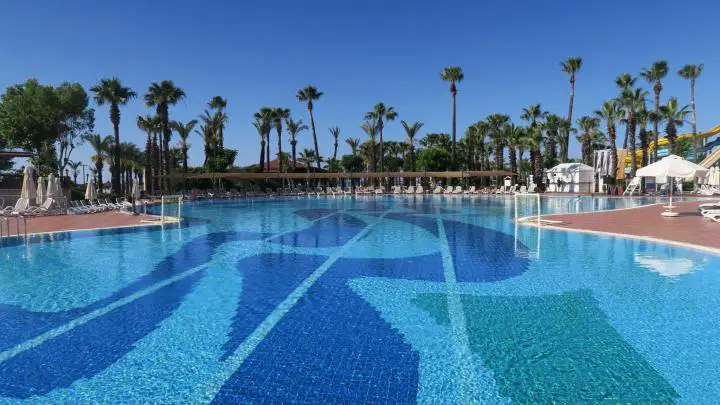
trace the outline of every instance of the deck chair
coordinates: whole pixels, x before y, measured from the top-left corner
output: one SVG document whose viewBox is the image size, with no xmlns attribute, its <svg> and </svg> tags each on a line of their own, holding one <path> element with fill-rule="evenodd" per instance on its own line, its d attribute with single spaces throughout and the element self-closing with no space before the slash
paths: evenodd
<svg viewBox="0 0 720 405">
<path fill-rule="evenodd" d="M 415 190 L 415 194 L 424 194 L 424 189 L 422 185 L 418 186 L 417 187 Z"/>
<path fill-rule="evenodd" d="M 471 186 L 469 189 L 464 191 L 464 194 L 475 194 L 476 192 L 476 186 Z"/>
<path fill-rule="evenodd" d="M 452 194 L 456 194 L 455 195 L 459 194 L 463 194 L 463 190 L 461 186 L 456 186 L 452 192 Z"/>
<path fill-rule="evenodd" d="M 406 194 L 414 194 L 415 192 L 415 186 L 409 186 L 405 191 Z"/>
</svg>

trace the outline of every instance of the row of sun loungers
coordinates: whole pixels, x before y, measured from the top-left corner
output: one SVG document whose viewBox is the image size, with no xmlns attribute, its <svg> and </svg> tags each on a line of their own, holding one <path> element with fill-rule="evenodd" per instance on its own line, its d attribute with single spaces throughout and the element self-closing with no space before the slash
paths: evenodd
<svg viewBox="0 0 720 405">
<path fill-rule="evenodd" d="M 56 204 L 53 198 L 47 198 L 42 205 L 35 207 L 31 206 L 30 201 L 25 198 L 19 198 L 16 202 L 14 206 L 9 206 L 5 207 L 0 210 L 0 216 L 24 216 L 47 215 L 57 213 L 55 208 Z"/>
<path fill-rule="evenodd" d="M 67 210 L 68 214 L 89 214 L 117 210 L 126 210 L 132 207 L 132 204 L 123 199 L 116 199 L 116 202 L 114 203 L 108 199 L 95 199 L 86 201 L 80 200 L 71 202 Z"/>
<path fill-rule="evenodd" d="M 704 218 L 720 223 L 720 201 L 715 201 L 717 202 L 705 203 L 699 205 L 698 210 Z"/>
</svg>

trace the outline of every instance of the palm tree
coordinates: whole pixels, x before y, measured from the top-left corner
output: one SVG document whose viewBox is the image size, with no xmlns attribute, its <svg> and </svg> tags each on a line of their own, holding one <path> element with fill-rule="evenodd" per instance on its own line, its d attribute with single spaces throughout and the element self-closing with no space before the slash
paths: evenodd
<svg viewBox="0 0 720 405">
<path fill-rule="evenodd" d="M 282 152 L 282 125 L 283 121 L 290 117 L 290 110 L 285 108 L 276 107 L 272 109 L 271 114 L 273 124 L 277 132 L 278 144 L 278 157 Z M 281 174 L 283 171 L 283 163 L 282 159 L 278 158 L 278 170 Z"/>
<path fill-rule="evenodd" d="M 456 99 L 457 89 L 456 84 L 460 82 L 464 79 L 464 74 L 461 67 L 457 66 L 452 67 L 447 67 L 441 71 L 440 75 L 442 80 L 450 83 L 450 91 L 452 98 L 452 137 L 451 160 L 451 164 L 454 169 L 455 162 L 456 138 Z"/>
<path fill-rule="evenodd" d="M 593 156 L 592 141 L 595 137 L 597 132 L 599 132 L 599 127 L 600 121 L 598 118 L 587 116 L 582 116 L 577 121 L 580 131 L 580 132 L 577 136 L 578 142 L 581 142 L 582 152 L 582 159 L 584 164 L 588 165 L 592 165 Z"/>
<path fill-rule="evenodd" d="M 329 130 L 334 140 L 334 145 L 333 160 L 336 160 L 337 158 L 338 141 L 340 133 L 340 128 L 338 127 L 333 127 L 329 128 Z"/>
<path fill-rule="evenodd" d="M 703 70 L 704 66 L 703 64 L 698 65 L 688 64 L 678 71 L 679 75 L 690 82 L 690 103 L 692 114 L 691 118 L 693 138 L 693 152 L 696 162 L 698 159 L 698 146 L 697 134 L 696 117 L 695 94 L 695 82 L 700 76 Z"/>
<path fill-rule="evenodd" d="M 571 92 L 570 90 L 570 97 L 568 114 L 566 119 L 572 126 L 572 119 L 574 103 L 575 89 L 576 73 L 581 69 L 582 65 L 582 58 L 578 57 L 569 57 L 568 59 L 560 63 L 563 72 L 569 76 Z M 568 150 L 568 146 L 566 144 L 563 150 Z M 563 136 L 563 141 L 568 138 L 569 141 L 569 136 L 567 137 Z M 567 156 L 563 156 L 565 162 L 567 160 Z"/>
<path fill-rule="evenodd" d="M 94 100 L 100 107 L 106 103 L 110 105 L 110 119 L 113 126 L 114 140 L 115 148 L 113 152 L 114 167 L 120 167 L 120 152 L 119 148 L 120 142 L 119 126 L 120 122 L 120 105 L 126 105 L 129 101 L 137 96 L 137 93 L 132 90 L 128 87 L 124 87 L 118 78 L 114 77 L 110 79 L 102 79 L 99 84 L 90 88 L 91 91 L 95 93 Z M 111 174 L 112 180 L 112 191 L 116 194 L 120 192 L 120 174 L 113 171 Z"/>
<path fill-rule="evenodd" d="M 506 141 L 505 137 L 505 133 L 502 128 L 509 122 L 509 116 L 502 114 L 496 114 L 489 115 L 486 119 L 488 123 L 490 131 L 489 134 L 494 146 L 495 154 L 495 170 L 504 170 L 504 149 Z M 500 175 L 497 180 L 500 181 L 501 177 Z"/>
<path fill-rule="evenodd" d="M 358 150 L 358 148 L 361 143 L 361 142 L 360 138 L 347 138 L 345 141 L 351 149 L 352 155 L 356 155 Z"/>
<path fill-rule="evenodd" d="M 611 159 L 610 176 L 613 185 L 615 181 L 617 173 L 618 161 L 616 138 L 617 140 L 616 126 L 623 116 L 623 112 L 619 103 L 615 100 L 611 100 L 604 102 L 600 110 L 595 111 L 595 114 L 598 119 L 605 121 L 610 144 L 612 160 Z"/>
<path fill-rule="evenodd" d="M 377 128 L 380 136 L 379 149 L 380 171 L 384 171 L 384 154 L 383 150 L 384 140 L 383 136 L 384 120 L 392 121 L 397 117 L 397 113 L 393 107 L 386 107 L 381 101 L 374 106 L 373 111 L 366 113 L 365 118 L 367 120 L 376 120 L 377 124 Z"/>
<path fill-rule="evenodd" d="M 539 121 L 545 115 L 542 111 L 540 103 L 523 108 L 520 118 L 530 123 L 527 133 L 528 145 L 529 143 L 533 170 L 533 180 L 539 185 L 542 181 L 541 149 L 543 141 L 541 126 Z M 567 130 L 569 134 L 571 129 L 568 125 Z"/>
<path fill-rule="evenodd" d="M 307 173 L 310 173 L 311 166 L 313 161 L 318 162 L 319 160 L 317 156 L 315 154 L 314 150 L 313 150 L 309 148 L 306 148 L 299 154 L 300 158 L 301 162 L 302 162 L 306 165 Z"/>
<path fill-rule="evenodd" d="M 265 168 L 265 149 L 268 135 L 271 129 L 271 122 L 260 114 L 256 113 L 254 117 L 253 125 L 256 129 L 260 138 L 260 153 L 259 170 L 262 172 Z"/>
<path fill-rule="evenodd" d="M 175 86 L 171 80 L 165 80 L 159 83 L 154 82 L 150 85 L 147 92 L 144 97 L 147 107 L 156 107 L 156 113 L 160 120 L 162 131 L 162 165 L 162 174 L 169 175 L 169 143 L 172 132 L 169 125 L 169 107 L 176 104 L 180 101 L 185 98 L 185 92 L 180 88 Z M 165 191 L 168 189 L 168 181 L 166 177 L 164 184 Z"/>
<path fill-rule="evenodd" d="M 224 111 L 227 106 L 227 99 L 225 99 L 220 96 L 214 96 L 208 104 L 209 108 L 216 110 L 216 114 L 220 116 L 216 118 L 223 122 L 223 116 L 227 117 L 224 113 Z M 224 123 L 217 128 L 217 144 L 219 149 L 224 149 Z M 226 117 L 224 120 L 227 121 Z"/>
<path fill-rule="evenodd" d="M 318 91 L 314 86 L 308 86 L 300 90 L 299 90 L 296 96 L 299 102 L 305 102 L 310 115 L 311 123 L 311 127 L 313 135 L 314 147 L 315 148 L 316 166 L 319 170 L 320 166 L 320 156 L 318 144 L 317 140 L 316 129 L 313 112 L 314 101 L 319 100 L 323 93 Z"/>
<path fill-rule="evenodd" d="M 511 169 L 511 172 L 517 173 L 518 166 L 516 149 L 521 142 L 525 134 L 522 127 L 518 127 L 511 123 L 504 125 L 503 130 L 504 134 L 504 138 L 508 146 L 509 157 Z"/>
<path fill-rule="evenodd" d="M 653 85 L 655 108 L 655 113 L 659 112 L 660 106 L 660 94 L 663 88 L 661 80 L 668 74 L 669 67 L 667 61 L 661 60 L 655 62 L 648 68 L 644 68 L 641 73 L 640 76 L 646 79 L 649 83 Z M 657 153 L 658 133 L 659 135 L 658 127 L 655 125 L 653 129 L 654 133 L 654 141 L 655 145 L 654 152 L 654 160 L 657 160 Z"/>
<path fill-rule="evenodd" d="M 149 187 L 147 190 L 151 192 L 154 188 L 154 181 L 153 177 L 154 173 L 153 157 L 152 136 L 154 129 L 153 117 L 149 115 L 137 117 L 137 124 L 138 128 L 146 133 L 145 163 L 145 172 L 144 176 L 145 182 L 150 181 Z"/>
<path fill-rule="evenodd" d="M 187 170 L 188 150 L 191 145 L 188 142 L 189 136 L 198 122 L 197 120 L 191 120 L 190 122 L 184 123 L 177 121 L 171 121 L 171 128 L 178 133 L 178 135 L 180 138 L 179 145 L 181 150 L 182 158 L 182 165 L 183 187 L 185 184 L 185 177 Z"/>
<path fill-rule="evenodd" d="M 626 140 L 631 159 L 631 169 L 630 176 L 635 178 L 635 173 L 637 169 L 636 142 L 636 112 L 643 108 L 645 104 L 645 99 L 647 95 L 647 92 L 639 88 L 635 89 L 627 89 L 623 90 L 620 96 L 617 100 L 625 112 Z"/>
<path fill-rule="evenodd" d="M 671 97 L 666 106 L 661 106 L 660 111 L 662 118 L 666 123 L 666 127 L 665 131 L 668 139 L 669 147 L 669 153 L 673 153 L 675 150 L 675 146 L 677 135 L 677 128 L 682 126 L 687 122 L 686 117 L 691 114 L 688 106 L 678 106 L 677 98 Z"/>
<path fill-rule="evenodd" d="M 615 83 L 621 92 L 624 90 L 633 88 L 636 84 L 637 78 L 633 77 L 630 73 L 624 73 L 615 78 Z"/>
<path fill-rule="evenodd" d="M 96 187 L 99 193 L 102 189 L 103 180 L 102 176 L 105 158 L 110 147 L 113 142 L 113 137 L 109 135 L 102 138 L 99 134 L 93 134 L 89 136 L 87 140 L 94 152 L 94 156 L 91 156 L 91 161 L 95 164 L 96 180 Z"/>
<path fill-rule="evenodd" d="M 645 167 L 648 163 L 648 152 L 649 142 L 647 128 L 648 121 L 650 121 L 650 114 L 654 114 L 654 111 L 648 112 L 644 102 L 642 106 L 635 114 L 636 118 L 636 123 L 638 130 L 638 137 L 640 145 L 641 153 L 641 158 L 640 167 Z"/>
<path fill-rule="evenodd" d="M 290 142 L 292 151 L 293 169 L 297 169 L 296 151 L 297 139 L 297 135 L 304 130 L 308 129 L 307 125 L 305 125 L 301 119 L 294 122 L 289 116 L 286 120 L 286 128 L 288 133 L 290 137 Z"/>
<path fill-rule="evenodd" d="M 73 175 L 73 182 L 76 186 L 77 184 L 77 176 L 79 175 L 80 167 L 82 166 L 82 162 L 78 161 L 69 161 L 69 166 L 72 171 Z"/>
<path fill-rule="evenodd" d="M 545 168 L 552 168 L 557 162 L 557 150 L 556 145 L 559 140 L 562 142 L 565 138 L 561 134 L 561 130 L 565 130 L 562 124 L 565 119 L 555 114 L 547 114 L 545 122 L 542 127 L 545 131 L 545 148 L 546 160 L 544 164 Z"/>
<path fill-rule="evenodd" d="M 481 120 L 472 125 L 472 134 L 474 138 L 475 143 L 479 152 L 479 161 L 481 170 L 486 170 L 489 165 L 485 163 L 487 162 L 486 144 L 486 138 L 490 131 L 490 125 L 485 121 Z"/>
<path fill-rule="evenodd" d="M 270 134 L 273 124 L 273 109 L 268 107 L 262 107 L 258 112 L 254 114 L 255 120 L 261 123 L 260 127 L 266 131 L 263 135 L 261 139 L 261 144 L 264 145 L 264 155 L 266 160 L 263 159 L 266 163 L 262 170 L 270 171 L 270 163 L 271 159 L 270 150 Z"/>
<path fill-rule="evenodd" d="M 370 166 L 370 171 L 375 172 L 377 159 L 376 137 L 378 133 L 378 127 L 377 120 L 374 118 L 366 121 L 361 127 L 365 133 L 369 136 L 369 149 L 367 157 L 369 168 Z"/>
<path fill-rule="evenodd" d="M 415 171 L 415 154 L 414 139 L 417 134 L 424 125 L 422 122 L 416 121 L 412 124 L 408 124 L 405 120 L 401 120 L 401 124 L 406 132 L 406 142 L 410 156 L 410 163 L 411 171 Z"/>
</svg>

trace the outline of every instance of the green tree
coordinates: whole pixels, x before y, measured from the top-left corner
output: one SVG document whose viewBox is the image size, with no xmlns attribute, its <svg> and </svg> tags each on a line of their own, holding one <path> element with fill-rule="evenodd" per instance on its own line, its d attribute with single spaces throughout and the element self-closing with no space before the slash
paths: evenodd
<svg viewBox="0 0 720 405">
<path fill-rule="evenodd" d="M 655 62 L 648 68 L 644 68 L 641 73 L 640 76 L 646 79 L 651 84 L 653 84 L 654 99 L 655 107 L 655 112 L 658 113 L 660 109 L 660 95 L 663 88 L 662 84 L 662 80 L 668 73 L 669 69 L 667 61 L 661 60 Z M 658 148 L 657 148 L 659 132 L 658 127 L 654 125 L 653 132 L 655 146 L 654 151 L 654 160 L 657 160 L 657 154 Z"/>
<path fill-rule="evenodd" d="M 525 137 L 525 132 L 523 128 L 510 123 L 504 125 L 502 130 L 504 139 L 507 144 L 510 163 L 512 173 L 518 173 L 517 148 L 523 141 L 523 137 Z"/>
<path fill-rule="evenodd" d="M 571 90 L 570 93 L 570 97 L 568 114 L 566 119 L 571 125 L 572 121 L 574 103 L 576 75 L 582 66 L 582 58 L 578 57 L 571 57 L 561 63 L 561 68 L 563 72 L 569 76 Z M 562 162 L 567 162 L 569 156 L 561 156 Z M 560 150 L 568 151 L 568 145 L 563 145 Z M 569 135 L 568 137 L 563 137 L 562 140 L 569 139 Z"/>
<path fill-rule="evenodd" d="M 315 155 L 315 151 L 314 150 L 309 148 L 305 148 L 301 153 L 300 151 L 300 160 L 306 165 L 307 173 L 310 173 L 313 161 L 318 162 L 320 161 L 319 157 Z"/>
<path fill-rule="evenodd" d="M 183 188 L 185 185 L 185 177 L 188 167 L 187 163 L 188 159 L 188 151 L 191 145 L 188 141 L 190 135 L 198 122 L 197 120 L 191 120 L 185 124 L 179 121 L 171 121 L 171 128 L 176 132 L 177 132 L 180 139 L 179 142 L 180 151 L 181 151 L 182 166 Z"/>
<path fill-rule="evenodd" d="M 316 128 L 313 114 L 314 102 L 320 99 L 323 93 L 318 91 L 314 86 L 308 86 L 298 91 L 296 96 L 299 102 L 305 102 L 308 109 L 311 121 L 311 126 L 315 151 L 314 155 L 317 159 L 316 166 L 319 170 L 320 166 L 320 155 L 316 132 Z"/>
<path fill-rule="evenodd" d="M 430 171 L 444 171 L 450 166 L 452 157 L 450 152 L 443 148 L 429 147 L 430 148 L 421 149 L 418 153 L 417 164 L 421 170 Z"/>
<path fill-rule="evenodd" d="M 277 132 L 278 146 L 278 154 L 282 154 L 282 127 L 283 121 L 290 117 L 290 110 L 285 108 L 276 107 L 272 109 L 271 114 L 273 124 Z M 282 160 L 278 158 L 278 171 L 283 173 L 283 164 Z"/>
<path fill-rule="evenodd" d="M 703 64 L 696 65 L 692 64 L 688 64 L 678 71 L 678 74 L 684 79 L 688 80 L 690 84 L 690 103 L 692 115 L 691 118 L 693 138 L 693 154 L 696 161 L 700 160 L 699 159 L 697 132 L 696 110 L 695 99 L 695 83 L 702 73 L 704 66 Z"/>
<path fill-rule="evenodd" d="M 265 170 L 265 154 L 266 144 L 269 134 L 271 130 L 271 121 L 268 116 L 261 111 L 254 115 L 254 120 L 253 125 L 256 129 L 260 138 L 260 152 L 259 169 L 261 172 Z"/>
<path fill-rule="evenodd" d="M 506 142 L 506 138 L 505 137 L 506 133 L 503 128 L 509 121 L 509 116 L 497 113 L 491 115 L 486 118 L 490 129 L 489 134 L 491 140 L 494 148 L 495 162 L 495 170 L 504 170 L 504 150 Z M 502 176 L 498 176 L 498 181 L 499 181 Z"/>
<path fill-rule="evenodd" d="M 338 138 L 339 140 L 340 132 L 340 128 L 338 127 L 332 127 L 328 129 L 330 133 L 333 138 L 334 142 L 333 160 L 337 160 Z"/>
<path fill-rule="evenodd" d="M 154 174 L 156 169 L 153 163 L 153 147 L 152 136 L 155 130 L 154 117 L 149 115 L 137 117 L 137 127 L 146 133 L 145 162 L 145 181 L 150 183 L 147 185 L 149 186 L 148 190 L 152 192 L 154 189 Z"/>
<path fill-rule="evenodd" d="M 286 128 L 290 137 L 290 141 L 292 153 L 293 169 L 297 168 L 296 150 L 297 140 L 297 135 L 304 130 L 308 129 L 307 125 L 305 125 L 301 119 L 294 122 L 289 116 L 286 120 Z"/>
<path fill-rule="evenodd" d="M 450 91 L 452 98 L 452 136 L 451 159 L 451 163 L 450 167 L 453 167 L 455 163 L 456 135 L 456 100 L 457 88 L 456 84 L 460 82 L 464 79 L 464 74 L 461 67 L 457 66 L 452 67 L 447 67 L 441 71 L 440 75 L 442 80 L 450 83 Z"/>
<path fill-rule="evenodd" d="M 358 149 L 361 142 L 360 138 L 354 138 L 350 137 L 352 138 L 347 138 L 345 141 L 351 149 L 352 153 L 352 155 L 357 155 Z"/>
<path fill-rule="evenodd" d="M 78 161 L 69 161 L 68 165 L 73 174 L 73 182 L 76 186 L 78 184 L 77 181 L 77 176 L 79 175 L 80 169 L 82 165 L 82 162 Z"/>
<path fill-rule="evenodd" d="M 120 146 L 121 146 L 119 129 L 120 119 L 120 106 L 125 105 L 132 99 L 136 97 L 137 93 L 130 88 L 123 86 L 118 78 L 114 77 L 109 79 L 101 79 L 99 84 L 90 88 L 95 94 L 93 98 L 99 107 L 109 103 L 110 109 L 110 119 L 113 126 L 114 140 L 115 147 L 113 154 L 114 167 L 120 168 Z M 111 174 L 111 183 L 113 193 L 120 194 L 120 189 L 121 173 L 115 173 L 114 170 Z"/>
<path fill-rule="evenodd" d="M 660 111 L 663 120 L 665 121 L 666 125 L 665 131 L 668 139 L 669 147 L 669 153 L 674 153 L 677 136 L 677 128 L 682 126 L 687 122 L 687 118 L 690 113 L 689 106 L 679 106 L 677 98 L 671 97 L 667 104 L 665 106 L 661 106 Z"/>
<path fill-rule="evenodd" d="M 380 139 L 379 146 L 379 153 L 380 171 L 384 171 L 384 153 L 383 149 L 384 143 L 383 132 L 385 120 L 392 121 L 397 117 L 397 113 L 393 107 L 386 107 L 384 103 L 380 102 L 374 106 L 373 111 L 366 113 L 365 118 L 367 120 L 375 120 Z"/>
<path fill-rule="evenodd" d="M 415 138 L 417 134 L 424 125 L 422 122 L 416 121 L 412 124 L 410 124 L 403 120 L 401 120 L 401 124 L 406 134 L 406 142 L 410 157 L 410 167 L 411 171 L 416 171 L 415 156 Z"/>
<path fill-rule="evenodd" d="M 260 123 L 259 127 L 265 131 L 261 138 L 261 145 L 264 145 L 264 150 L 261 154 L 261 160 L 266 162 L 265 166 L 260 169 L 269 171 L 271 158 L 270 149 L 270 135 L 273 125 L 273 109 L 268 107 L 261 107 L 259 111 L 254 114 L 255 121 Z"/>
<path fill-rule="evenodd" d="M 610 175 L 612 183 L 613 185 L 616 179 L 618 163 L 617 144 L 616 146 L 617 136 L 616 127 L 624 115 L 623 111 L 619 103 L 615 100 L 610 100 L 603 103 L 602 108 L 594 112 L 597 118 L 605 122 L 611 150 L 612 162 L 611 160 Z"/>
<path fill-rule="evenodd" d="M 224 149 L 224 128 L 227 121 L 227 116 L 224 111 L 227 107 L 227 99 L 223 98 L 220 96 L 214 96 L 207 105 L 212 109 L 215 110 L 215 120 L 219 125 L 216 129 L 217 145 L 219 149 Z"/>
<path fill-rule="evenodd" d="M 532 168 L 534 181 L 538 184 L 542 181 L 542 167 L 541 160 L 542 156 L 541 149 L 543 141 L 542 126 L 540 121 L 545 115 L 542 111 L 540 104 L 534 104 L 522 109 L 521 118 L 529 123 L 529 126 L 527 134 L 528 144 L 530 148 L 530 152 L 532 164 Z"/>
<path fill-rule="evenodd" d="M 108 153 L 109 149 L 113 142 L 113 137 L 109 135 L 102 138 L 99 134 L 93 134 L 87 137 L 87 142 L 93 150 L 94 154 L 91 159 L 95 166 L 96 178 L 96 187 L 99 193 L 102 189 L 103 181 L 102 177 L 104 164 L 105 159 Z"/>
<path fill-rule="evenodd" d="M 636 142 L 636 112 L 645 107 L 645 99 L 647 95 L 647 92 L 639 88 L 636 89 L 627 89 L 623 90 L 620 96 L 617 100 L 625 113 L 624 123 L 625 121 L 627 142 L 631 159 L 631 169 L 630 176 L 635 178 L 635 173 L 637 169 Z"/>
<path fill-rule="evenodd" d="M 556 146 L 561 139 L 565 139 L 559 133 L 564 130 L 563 123 L 564 119 L 556 114 L 546 114 L 545 121 L 542 126 L 545 133 L 544 139 L 545 143 L 544 167 L 549 168 L 553 167 L 558 163 L 557 148 Z"/>
<path fill-rule="evenodd" d="M 165 80 L 159 83 L 153 82 L 149 87 L 147 92 L 144 97 L 147 107 L 156 107 L 156 113 L 160 120 L 162 130 L 161 167 L 161 173 L 165 175 L 169 175 L 169 160 L 168 155 L 170 138 L 172 133 L 170 126 L 169 111 L 169 107 L 174 105 L 185 98 L 186 94 L 182 89 L 178 87 L 170 80 Z M 168 191 L 169 183 L 166 177 L 164 184 L 164 189 Z"/>
<path fill-rule="evenodd" d="M 581 145 L 582 151 L 582 162 L 587 165 L 592 165 L 593 155 L 592 141 L 596 136 L 597 132 L 599 132 L 599 127 L 600 121 L 598 118 L 587 116 L 582 116 L 577 121 L 580 132 L 577 136 L 578 141 Z"/>
<path fill-rule="evenodd" d="M 363 148 L 363 153 L 364 157 L 367 162 L 371 172 L 376 172 L 377 154 L 377 145 L 376 138 L 379 131 L 378 127 L 377 118 L 371 118 L 364 123 L 361 128 L 366 134 L 369 138 L 367 145 L 365 143 L 365 148 Z"/>
</svg>

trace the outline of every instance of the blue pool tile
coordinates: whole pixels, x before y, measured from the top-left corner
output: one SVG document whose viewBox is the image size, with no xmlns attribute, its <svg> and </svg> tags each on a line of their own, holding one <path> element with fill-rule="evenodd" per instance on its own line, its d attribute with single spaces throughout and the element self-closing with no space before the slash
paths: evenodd
<svg viewBox="0 0 720 405">
<path fill-rule="evenodd" d="M 308 248 L 318 248 L 342 246 L 350 240 L 366 226 L 365 222 L 355 216 L 339 213 L 316 221 L 308 228 L 295 232 L 286 233 L 269 240 L 271 242 L 295 247 Z"/>
</svg>

